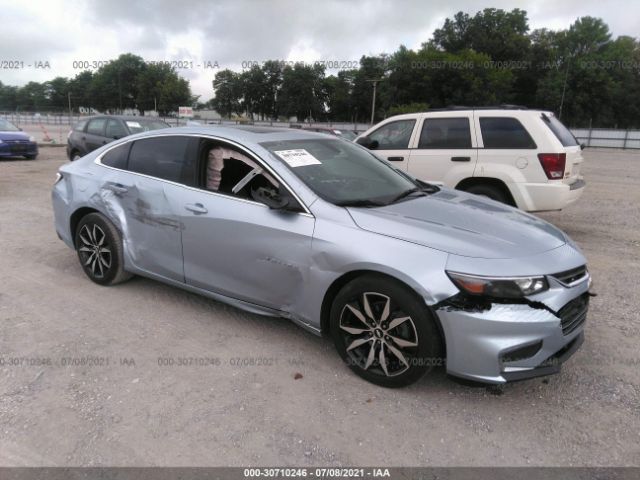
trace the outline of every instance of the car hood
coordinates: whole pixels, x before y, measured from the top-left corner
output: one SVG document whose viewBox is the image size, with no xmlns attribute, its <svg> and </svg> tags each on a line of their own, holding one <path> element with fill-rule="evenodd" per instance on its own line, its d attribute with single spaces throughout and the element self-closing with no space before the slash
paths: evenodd
<svg viewBox="0 0 640 480">
<path fill-rule="evenodd" d="M 27 140 L 29 139 L 29 135 L 23 132 L 4 131 L 0 131 L 0 139 L 5 140 Z"/>
<path fill-rule="evenodd" d="M 347 208 L 357 226 L 365 230 L 415 243 L 457 255 L 471 257 L 495 259 L 529 256 L 560 247 L 566 243 L 567 237 L 558 229 L 545 221 L 516 209 L 482 197 L 448 189 L 443 189 L 436 193 L 428 196 L 414 198 L 384 207 L 372 208 Z"/>
</svg>

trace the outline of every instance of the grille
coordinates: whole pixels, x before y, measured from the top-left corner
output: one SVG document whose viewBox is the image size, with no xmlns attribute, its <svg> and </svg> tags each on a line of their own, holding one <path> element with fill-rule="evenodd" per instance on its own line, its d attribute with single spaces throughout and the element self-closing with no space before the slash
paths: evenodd
<svg viewBox="0 0 640 480">
<path fill-rule="evenodd" d="M 583 266 L 551 275 L 564 284 L 571 284 L 583 278 L 587 275 L 587 270 L 585 264 Z"/>
<path fill-rule="evenodd" d="M 586 293 L 571 301 L 562 308 L 558 313 L 561 320 L 561 326 L 564 335 L 567 335 L 574 331 L 584 323 L 586 319 L 588 308 L 589 295 Z"/>
</svg>

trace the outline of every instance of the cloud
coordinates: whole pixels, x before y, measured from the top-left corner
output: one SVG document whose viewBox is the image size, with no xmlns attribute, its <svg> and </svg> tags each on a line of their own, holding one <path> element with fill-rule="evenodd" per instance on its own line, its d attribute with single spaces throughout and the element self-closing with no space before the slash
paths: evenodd
<svg viewBox="0 0 640 480">
<path fill-rule="evenodd" d="M 394 52 L 401 43 L 410 48 L 418 48 L 446 18 L 461 10 L 472 14 L 481 8 L 474 1 L 370 0 L 306 2 L 290 0 L 240 0 L 215 2 L 193 0 L 187 3 L 168 0 L 152 2 L 124 0 L 91 0 L 87 2 L 54 0 L 17 4 L 8 0 L 0 0 L 0 8 L 4 20 L 0 40 L 0 58 L 27 61 L 50 60 L 51 70 L 27 68 L 1 72 L 4 84 L 24 84 L 31 80 L 42 81 L 58 76 L 74 76 L 81 70 L 74 67 L 74 62 L 112 59 L 125 52 L 137 54 L 148 60 L 182 61 L 181 75 L 190 80 L 195 93 L 207 100 L 212 95 L 211 82 L 218 69 L 205 67 L 217 63 L 219 67 L 240 70 L 244 64 L 267 60 L 357 62 L 362 55 Z M 640 13 L 640 5 L 620 1 L 542 0 L 520 2 L 492 1 L 492 6 L 505 9 L 520 8 L 528 11 L 531 28 L 567 28 L 577 17 L 587 15 L 602 17 L 609 25 L 615 35 L 637 35 L 637 19 Z"/>
</svg>

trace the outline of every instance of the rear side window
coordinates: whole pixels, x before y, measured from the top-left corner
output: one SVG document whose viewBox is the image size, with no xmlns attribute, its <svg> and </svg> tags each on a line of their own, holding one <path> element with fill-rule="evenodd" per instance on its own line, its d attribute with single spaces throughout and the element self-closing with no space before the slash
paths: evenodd
<svg viewBox="0 0 640 480">
<path fill-rule="evenodd" d="M 542 114 L 542 120 L 549 128 L 559 140 L 563 146 L 568 147 L 573 146 L 577 146 L 578 144 L 577 140 L 567 127 L 566 127 L 554 116 L 549 116 L 545 114 Z"/>
<path fill-rule="evenodd" d="M 104 132 L 106 121 L 107 120 L 103 118 L 99 118 L 101 119 L 96 119 L 90 120 L 87 129 L 87 133 L 95 135 L 104 136 Z"/>
<path fill-rule="evenodd" d="M 186 150 L 189 143 L 189 137 L 179 136 L 168 136 L 139 140 L 134 142 L 129 155 L 128 170 L 139 173 L 175 182 L 181 182 Z"/>
<path fill-rule="evenodd" d="M 532 138 L 524 127 L 516 118 L 508 117 L 480 117 L 479 120 L 484 146 L 484 148 L 493 149 L 535 149 L 536 145 Z"/>
<path fill-rule="evenodd" d="M 437 118 L 435 119 L 425 119 L 423 125 L 419 142 L 418 148 L 423 149 L 472 149 L 471 140 L 470 126 L 468 118 Z"/>
<path fill-rule="evenodd" d="M 101 158 L 101 164 L 116 168 L 125 170 L 127 167 L 127 161 L 131 143 L 127 143 L 117 147 L 110 150 Z"/>
<path fill-rule="evenodd" d="M 377 149 L 381 150 L 402 149 L 407 149 L 416 122 L 413 118 L 409 120 L 401 120 L 388 123 L 379 128 L 369 135 L 369 138 L 378 142 Z"/>
</svg>

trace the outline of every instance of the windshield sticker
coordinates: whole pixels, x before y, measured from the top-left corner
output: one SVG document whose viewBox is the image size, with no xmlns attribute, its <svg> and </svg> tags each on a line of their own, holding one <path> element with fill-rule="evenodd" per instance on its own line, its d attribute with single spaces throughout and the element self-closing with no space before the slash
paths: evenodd
<svg viewBox="0 0 640 480">
<path fill-rule="evenodd" d="M 294 167 L 299 167 L 311 165 L 317 165 L 322 163 L 307 151 L 304 149 L 293 149 L 291 150 L 275 151 L 275 153 L 285 161 L 289 166 Z"/>
<path fill-rule="evenodd" d="M 135 121 L 127 121 L 126 123 L 129 127 L 134 128 L 141 128 L 141 126 L 139 122 Z"/>
</svg>

